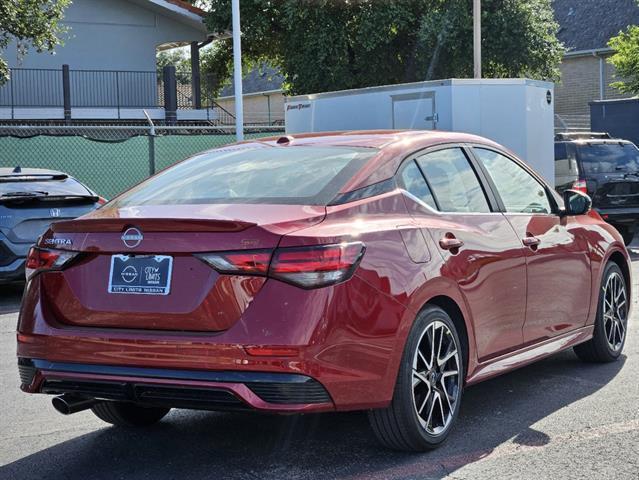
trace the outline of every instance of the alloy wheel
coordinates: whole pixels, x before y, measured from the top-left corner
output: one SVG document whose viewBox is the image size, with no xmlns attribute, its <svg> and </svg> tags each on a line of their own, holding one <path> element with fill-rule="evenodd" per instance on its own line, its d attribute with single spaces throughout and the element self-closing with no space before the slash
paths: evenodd
<svg viewBox="0 0 639 480">
<path fill-rule="evenodd" d="M 452 421 L 460 392 L 460 363 L 459 348 L 451 331 L 447 325 L 439 321 L 434 321 L 427 326 L 420 338 L 413 360 L 412 390 L 414 408 L 421 426 L 431 435 L 437 435 L 446 430 Z"/>
<path fill-rule="evenodd" d="M 626 332 L 628 307 L 625 284 L 620 274 L 614 271 L 608 278 L 604 287 L 603 312 L 604 329 L 608 345 L 615 351 L 619 350 L 623 345 Z"/>
</svg>

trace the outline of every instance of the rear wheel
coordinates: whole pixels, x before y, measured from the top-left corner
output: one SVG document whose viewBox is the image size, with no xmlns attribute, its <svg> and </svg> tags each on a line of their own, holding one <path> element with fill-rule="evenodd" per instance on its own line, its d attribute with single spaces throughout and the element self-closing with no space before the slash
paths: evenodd
<svg viewBox="0 0 639 480">
<path fill-rule="evenodd" d="M 369 411 L 369 420 L 377 438 L 384 445 L 395 450 L 423 451 L 435 448 L 445 441 L 458 414 L 461 400 L 464 372 L 464 366 L 460 340 L 454 324 L 448 314 L 439 307 L 429 306 L 419 314 L 410 332 L 404 352 L 391 406 L 383 409 Z"/>
<path fill-rule="evenodd" d="M 159 422 L 170 410 L 169 408 L 153 407 L 143 407 L 132 403 L 107 401 L 109 402 L 101 402 L 90 408 L 97 417 L 106 422 L 118 426 L 125 426 L 129 427 L 138 426 L 148 426 Z"/>
<path fill-rule="evenodd" d="M 629 303 L 627 288 L 623 274 L 619 266 L 613 262 L 609 262 L 605 268 L 600 289 L 598 309 L 594 329 L 593 338 L 587 342 L 574 347 L 574 351 L 582 360 L 592 362 L 609 362 L 617 360 L 623 349 L 626 337 Z"/>
</svg>

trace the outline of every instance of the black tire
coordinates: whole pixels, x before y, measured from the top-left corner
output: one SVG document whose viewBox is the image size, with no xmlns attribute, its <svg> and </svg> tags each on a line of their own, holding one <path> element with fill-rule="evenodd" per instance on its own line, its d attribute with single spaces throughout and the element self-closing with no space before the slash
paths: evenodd
<svg viewBox="0 0 639 480">
<path fill-rule="evenodd" d="M 91 409 L 97 417 L 106 422 L 117 426 L 132 427 L 140 427 L 152 425 L 160 421 L 170 410 L 169 408 L 153 407 L 145 407 L 137 405 L 133 403 L 108 401 L 104 401 L 94 405 Z"/>
<path fill-rule="evenodd" d="M 627 326 L 627 316 L 629 303 L 628 292 L 623 272 L 617 264 L 613 262 L 608 262 L 604 269 L 601 285 L 599 291 L 599 298 L 593 336 L 591 340 L 574 347 L 574 351 L 581 360 L 588 362 L 611 362 L 617 360 L 621 354 L 625 343 Z M 625 300 L 625 312 L 622 319 L 623 335 L 617 347 L 617 338 L 613 341 L 614 345 L 610 342 L 607 328 L 612 320 L 604 318 L 604 304 L 606 302 L 606 287 L 613 277 L 616 281 L 620 282 L 624 292 Z"/>
<path fill-rule="evenodd" d="M 403 354 L 392 401 L 389 407 L 369 411 L 369 420 L 376 437 L 384 446 L 396 450 L 419 452 L 434 449 L 445 441 L 459 413 L 465 370 L 463 348 L 455 326 L 449 315 L 441 308 L 434 306 L 427 306 L 418 315 L 410 331 Z M 435 402 L 431 392 L 447 392 L 449 398 L 453 393 L 456 398 L 447 416 L 448 420 L 443 420 L 444 404 L 440 404 L 443 429 L 435 434 L 428 431 L 429 423 L 422 424 L 423 418 L 418 415 L 417 399 L 414 395 L 413 374 L 413 365 L 417 358 L 417 348 L 421 345 L 420 352 L 430 335 L 437 335 L 435 328 L 442 324 L 447 327 L 449 333 L 441 334 L 445 342 L 453 341 L 458 355 L 442 365 L 442 371 L 448 369 L 453 370 L 456 362 L 458 374 L 456 378 L 445 377 L 450 381 L 456 381 L 456 385 L 450 382 L 446 389 L 445 378 L 443 390 L 441 378 L 431 383 L 422 382 L 422 386 L 427 387 L 429 393 L 420 398 L 422 409 L 427 405 L 427 398 L 431 398 L 430 409 L 432 413 Z M 423 371 L 423 377 L 432 378 L 433 372 Z M 431 365 L 435 366 L 436 362 L 430 356 Z M 452 351 L 447 348 L 445 357 Z M 443 402 L 442 398 L 447 398 L 440 395 L 439 399 Z M 421 363 L 428 368 L 426 362 Z M 431 391 L 430 385 L 435 385 Z M 451 344 L 447 343 L 449 349 Z"/>
</svg>

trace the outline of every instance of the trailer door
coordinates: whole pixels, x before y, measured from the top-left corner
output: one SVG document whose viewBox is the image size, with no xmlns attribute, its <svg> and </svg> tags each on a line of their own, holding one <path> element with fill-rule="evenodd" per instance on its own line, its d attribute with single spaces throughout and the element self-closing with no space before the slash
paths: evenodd
<svg viewBox="0 0 639 480">
<path fill-rule="evenodd" d="M 437 128 L 437 115 L 435 107 L 435 92 L 431 91 L 429 92 L 418 92 L 394 95 L 391 96 L 392 101 L 393 129 L 420 129 L 433 130 Z"/>
</svg>

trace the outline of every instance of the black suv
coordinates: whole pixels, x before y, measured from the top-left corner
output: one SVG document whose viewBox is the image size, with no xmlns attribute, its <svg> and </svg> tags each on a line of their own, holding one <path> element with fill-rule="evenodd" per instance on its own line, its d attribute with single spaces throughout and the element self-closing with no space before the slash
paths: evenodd
<svg viewBox="0 0 639 480">
<path fill-rule="evenodd" d="M 37 169 L 23 169 L 17 167 L 13 169 L 0 167 L 0 284 L 24 281 L 25 258 L 29 249 L 36 241 L 39 236 L 46 231 L 50 224 L 56 221 L 75 218 L 95 209 L 106 201 L 69 175 L 57 171 Z"/>
<path fill-rule="evenodd" d="M 612 138 L 606 133 L 582 132 L 584 133 L 558 133 L 555 138 L 555 183 L 557 191 L 561 193 L 567 189 L 578 190 L 588 194 L 592 199 L 594 209 L 609 223 L 618 229 L 627 245 L 632 241 L 639 219 L 639 149 L 630 141 Z"/>
</svg>

